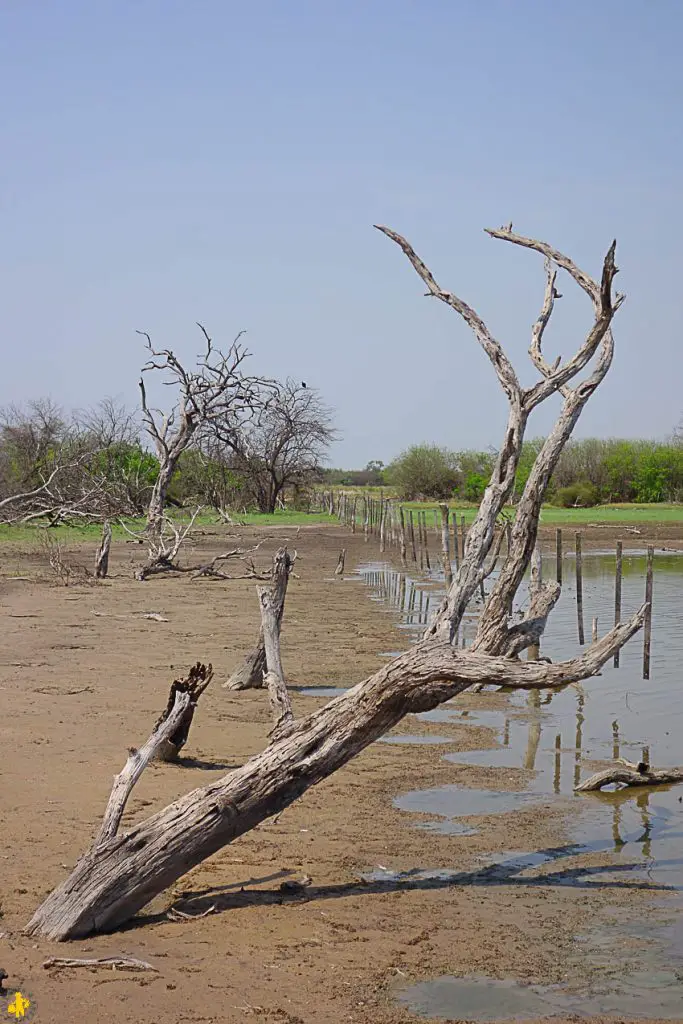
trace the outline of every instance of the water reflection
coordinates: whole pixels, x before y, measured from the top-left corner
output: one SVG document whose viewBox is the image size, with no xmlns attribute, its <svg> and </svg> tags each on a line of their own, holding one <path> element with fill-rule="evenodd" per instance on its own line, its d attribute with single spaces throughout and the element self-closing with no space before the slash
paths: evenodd
<svg viewBox="0 0 683 1024">
<path fill-rule="evenodd" d="M 592 762 L 623 757 L 638 761 L 644 749 L 657 766 L 683 764 L 682 690 L 683 632 L 680 628 L 683 554 L 666 552 L 655 555 L 655 597 L 653 617 L 651 679 L 642 680 L 642 638 L 639 634 L 621 653 L 620 667 L 606 666 L 598 677 L 560 691 L 511 693 L 507 710 L 459 712 L 457 700 L 422 716 L 428 721 L 454 721 L 494 727 L 499 749 L 447 754 L 447 759 L 462 763 L 523 768 L 536 773 L 527 789 L 535 794 L 573 794 L 576 785 L 596 768 Z M 683 869 L 677 841 L 683 810 L 679 797 L 683 787 L 652 789 L 576 797 L 576 839 L 618 852 L 628 844 L 638 851 L 650 871 L 683 889 Z M 417 641 L 444 597 L 443 573 L 435 569 L 425 574 L 397 569 L 385 562 L 361 566 L 358 571 L 375 596 L 390 607 L 409 642 Z M 557 662 L 578 654 L 575 561 L 569 552 L 563 560 L 563 591 L 542 641 L 542 653 Z M 604 632 L 614 620 L 615 552 L 583 552 L 583 606 L 587 623 L 597 617 Z M 644 602 L 646 557 L 642 552 L 624 551 L 622 561 L 622 618 L 626 618 Z M 474 603 L 463 621 L 460 642 L 466 647 L 475 636 L 478 610 Z M 555 576 L 555 556 L 544 558 L 545 577 Z M 523 614 L 527 595 L 523 595 L 514 614 Z"/>
</svg>

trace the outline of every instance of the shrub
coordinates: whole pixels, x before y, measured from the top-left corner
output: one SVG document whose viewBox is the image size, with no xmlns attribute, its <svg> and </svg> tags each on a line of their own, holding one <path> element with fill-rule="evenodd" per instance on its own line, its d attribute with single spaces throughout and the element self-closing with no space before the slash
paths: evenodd
<svg viewBox="0 0 683 1024">
<path fill-rule="evenodd" d="M 469 473 L 465 480 L 462 490 L 464 500 L 473 503 L 479 503 L 482 498 L 488 482 L 488 478 L 479 473 Z"/>
<path fill-rule="evenodd" d="M 443 499 L 451 496 L 458 481 L 456 458 L 452 452 L 434 445 L 421 444 L 410 447 L 391 463 L 386 472 L 387 481 L 395 487 L 400 498 L 407 500 L 413 500 L 418 498 Z"/>
<path fill-rule="evenodd" d="M 589 482 L 584 481 L 572 484 L 557 490 L 554 496 L 554 504 L 567 508 L 574 507 L 592 507 L 598 504 L 598 493 L 596 488 Z"/>
</svg>

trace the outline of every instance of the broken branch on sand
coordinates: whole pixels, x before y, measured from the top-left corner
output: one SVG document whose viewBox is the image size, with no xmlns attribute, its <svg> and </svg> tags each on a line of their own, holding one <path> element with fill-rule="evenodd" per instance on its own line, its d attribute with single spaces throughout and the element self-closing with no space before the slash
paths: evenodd
<svg viewBox="0 0 683 1024">
<path fill-rule="evenodd" d="M 683 767 L 674 767 L 662 769 L 656 769 L 644 762 L 635 763 L 624 759 L 619 760 L 611 767 L 596 773 L 575 788 L 575 792 L 596 792 L 609 785 L 616 784 L 625 788 L 630 787 L 665 785 L 683 782 Z"/>
</svg>

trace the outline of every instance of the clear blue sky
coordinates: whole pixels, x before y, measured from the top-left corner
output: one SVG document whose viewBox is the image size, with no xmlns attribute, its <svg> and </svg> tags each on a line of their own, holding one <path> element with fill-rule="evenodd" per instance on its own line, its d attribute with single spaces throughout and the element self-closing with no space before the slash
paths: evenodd
<svg viewBox="0 0 683 1024">
<path fill-rule="evenodd" d="M 110 394 L 137 402 L 136 378 L 144 355 L 136 327 L 188 356 L 200 349 L 195 320 L 202 320 L 219 341 L 246 327 L 255 369 L 308 381 L 334 406 L 342 438 L 333 453 L 334 464 L 360 465 L 373 458 L 388 460 L 408 443 L 425 439 L 456 448 L 498 445 L 505 408 L 486 358 L 452 311 L 422 297 L 423 287 L 399 251 L 371 227 L 384 222 L 407 235 L 441 282 L 475 305 L 521 366 L 543 291 L 542 259 L 484 237 L 482 227 L 513 221 L 518 230 L 550 240 L 596 274 L 611 238 L 618 237 L 619 287 L 629 295 L 616 323 L 617 352 L 613 372 L 584 415 L 579 434 L 664 436 L 683 413 L 681 240 L 683 236 L 683 4 L 678 0 L 508 0 L 371 0 L 367 2 L 186 0 L 4 0 L 0 13 L 1 242 L 2 404 L 48 394 L 71 408 Z M 591 317 L 588 305 L 564 282 L 557 327 L 548 343 L 551 356 L 576 346 Z M 541 414 L 529 432 L 541 433 L 549 420 Z"/>
</svg>

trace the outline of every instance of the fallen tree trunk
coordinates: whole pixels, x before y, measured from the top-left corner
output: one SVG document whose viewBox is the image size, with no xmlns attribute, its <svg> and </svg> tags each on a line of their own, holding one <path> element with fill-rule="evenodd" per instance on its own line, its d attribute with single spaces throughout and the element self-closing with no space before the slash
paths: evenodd
<svg viewBox="0 0 683 1024">
<path fill-rule="evenodd" d="M 263 687 L 265 674 L 267 670 L 263 626 L 261 625 L 256 646 L 245 658 L 241 665 L 237 668 L 223 685 L 223 689 L 238 690 Z M 282 547 L 276 553 L 273 559 L 272 576 L 273 603 L 277 614 L 278 630 L 281 625 L 289 577 L 295 558 L 290 557 L 286 547 Z"/>
<path fill-rule="evenodd" d="M 26 933 L 63 941 L 118 927 L 191 868 L 267 818 L 277 814 L 384 734 L 407 714 L 428 711 L 480 681 L 527 688 L 557 687 L 593 675 L 643 625 L 643 609 L 628 622 L 618 626 L 574 661 L 554 665 L 514 661 L 458 650 L 445 641 L 430 640 L 407 652 L 352 689 L 294 725 L 291 734 L 275 742 L 222 779 L 202 789 L 194 790 L 127 832 L 93 848 L 77 864 L 69 877 L 49 895 L 27 926 Z"/>
<path fill-rule="evenodd" d="M 674 767 L 662 769 L 654 769 L 645 762 L 635 763 L 620 759 L 615 765 L 595 774 L 576 787 L 575 792 L 596 792 L 608 785 L 616 784 L 625 787 L 634 787 L 675 784 L 683 781 L 683 767 Z"/>
</svg>

